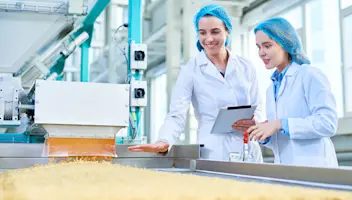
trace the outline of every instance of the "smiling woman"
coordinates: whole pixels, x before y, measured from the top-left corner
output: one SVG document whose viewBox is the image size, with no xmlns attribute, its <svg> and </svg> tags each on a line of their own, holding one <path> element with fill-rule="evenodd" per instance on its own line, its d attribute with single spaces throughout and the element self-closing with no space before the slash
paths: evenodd
<svg viewBox="0 0 352 200">
<path fill-rule="evenodd" d="M 260 96 L 258 94 L 258 84 L 254 67 L 250 62 L 239 56 L 234 54 L 227 48 L 229 44 L 232 30 L 232 25 L 231 18 L 222 6 L 210 4 L 205 6 L 198 11 L 194 18 L 194 24 L 198 39 L 196 44 L 200 54 L 189 60 L 187 64 L 181 68 L 171 100 L 170 110 L 166 117 L 164 122 L 159 131 L 159 139 L 155 144 L 141 145 L 128 148 L 130 151 L 141 152 L 139 151 L 165 153 L 179 138 L 185 127 L 186 115 L 189 109 L 189 103 L 193 104 L 195 116 L 197 116 L 198 127 L 197 132 L 197 143 L 205 145 L 202 149 L 201 157 L 205 159 L 221 160 L 228 161 L 233 152 L 239 153 L 243 153 L 243 134 L 234 131 L 225 135 L 219 135 L 210 133 L 220 108 L 247 105 L 256 105 L 257 108 L 252 119 L 242 119 L 247 122 L 239 129 L 246 129 L 251 125 L 262 120 L 262 104 Z M 252 162 L 263 162 L 261 151 L 257 142 L 251 143 L 251 153 L 253 158 Z"/>
<path fill-rule="evenodd" d="M 208 55 L 222 53 L 220 52 L 225 53 L 225 49 L 223 47 L 225 46 L 226 40 L 226 39 L 229 35 L 229 34 L 228 30 L 223 22 L 219 19 L 210 15 L 206 15 L 206 16 L 200 19 L 199 22 L 199 40 L 201 45 L 208 53 Z"/>
<path fill-rule="evenodd" d="M 211 59 L 217 59 L 215 58 L 219 56 L 224 59 L 219 61 L 219 70 L 224 74 L 226 66 L 226 62 L 228 58 L 228 55 L 226 49 L 224 48 L 227 40 L 226 38 L 230 35 L 229 34 L 228 30 L 222 21 L 219 19 L 210 15 L 206 15 L 206 16 L 200 19 L 199 22 L 199 41 L 203 49 L 207 52 L 207 56 Z"/>
<path fill-rule="evenodd" d="M 226 47 L 229 45 L 232 28 L 231 20 L 229 16 L 224 9 L 220 9 L 220 7 L 216 5 L 209 5 L 200 10 L 195 17 L 194 22 L 198 36 L 197 48 L 200 51 L 204 50 L 209 59 L 213 61 L 213 62 L 223 75 L 224 75 L 227 62 L 228 58 L 228 53 Z"/>
</svg>

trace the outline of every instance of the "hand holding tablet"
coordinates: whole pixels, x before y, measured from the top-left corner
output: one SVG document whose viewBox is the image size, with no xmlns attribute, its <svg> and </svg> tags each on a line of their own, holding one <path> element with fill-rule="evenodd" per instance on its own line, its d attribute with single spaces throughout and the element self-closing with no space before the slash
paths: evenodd
<svg viewBox="0 0 352 200">
<path fill-rule="evenodd" d="M 218 114 L 212 129 L 211 134 L 226 134 L 241 133 L 241 134 L 251 126 L 255 124 L 254 120 L 250 120 L 253 118 L 254 112 L 257 106 L 245 105 L 247 106 L 239 106 L 233 107 L 221 108 Z"/>
</svg>

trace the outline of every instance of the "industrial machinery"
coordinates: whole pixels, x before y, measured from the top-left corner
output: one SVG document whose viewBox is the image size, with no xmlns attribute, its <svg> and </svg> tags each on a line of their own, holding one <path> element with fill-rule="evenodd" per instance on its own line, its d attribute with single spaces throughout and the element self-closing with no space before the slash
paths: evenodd
<svg viewBox="0 0 352 200">
<path fill-rule="evenodd" d="M 140 35 L 141 19 L 141 0 L 129 0 L 129 49 L 128 74 L 132 76 L 131 81 L 125 84 L 106 84 L 89 82 L 88 54 L 95 20 L 110 2 L 109 0 L 98 0 L 90 4 L 83 0 L 51 0 L 33 1 L 17 0 L 15 1 L 0 1 L 0 26 L 7 28 L 1 31 L 0 44 L 0 132 L 0 173 L 7 170 L 30 167 L 37 164 L 48 164 L 51 157 L 88 156 L 99 156 L 112 157 L 112 163 L 166 171 L 241 180 L 342 190 L 352 190 L 352 171 L 348 169 L 334 169 L 282 166 L 267 164 L 257 164 L 242 162 L 225 162 L 204 160 L 200 159 L 202 145 L 176 145 L 166 154 L 128 152 L 127 146 L 144 137 L 139 130 L 142 110 L 146 105 L 146 82 L 142 80 L 141 76 L 146 68 L 147 55 L 146 46 L 141 43 Z M 76 48 L 81 48 L 81 82 L 66 82 L 62 80 L 65 61 Z M 125 137 L 116 138 L 116 134 L 124 128 L 130 129 Z M 248 160 L 247 146 L 240 160 Z"/>
<path fill-rule="evenodd" d="M 228 179 L 234 179 L 240 181 L 257 182 L 271 184 L 277 184 L 289 186 L 298 186 L 308 188 L 316 188 L 343 191 L 352 191 L 352 172 L 350 169 L 338 168 L 340 169 L 290 166 L 286 166 L 270 164 L 256 164 L 244 162 L 230 162 L 207 160 L 200 159 L 202 145 L 174 145 L 166 155 L 138 152 L 131 152 L 127 150 L 128 145 L 116 145 L 116 151 L 120 157 L 112 159 L 111 163 L 116 164 L 169 172 L 189 174 Z M 46 164 L 50 162 L 50 159 L 41 156 L 43 144 L 24 144 L 20 145 L 14 144 L 2 144 L 0 147 L 0 173 L 7 170 L 17 169 L 30 167 L 37 164 Z M 255 187 L 252 191 L 255 192 Z"/>
<path fill-rule="evenodd" d="M 93 83 L 89 82 L 89 48 L 91 44 L 94 23 L 101 13 L 109 4 L 110 0 L 85 1 L 81 0 L 41 1 L 31 1 L 20 0 L 16 1 L 0 1 L 0 27 L 7 27 L 1 32 L 0 65 L 0 126 L 0 143 L 45 143 L 43 156 L 76 156 L 80 155 L 97 156 L 117 156 L 114 149 L 116 143 L 132 143 L 141 135 L 140 127 L 141 110 L 146 106 L 147 86 L 141 75 L 147 66 L 147 50 L 146 45 L 140 43 L 140 12 L 131 11 L 129 25 L 129 53 L 128 72 L 132 76 L 131 81 L 124 84 L 113 84 Z M 70 82 L 62 81 L 64 71 L 65 61 L 77 48 L 81 48 L 81 66 L 80 70 L 81 82 Z M 129 128 L 128 136 L 116 138 L 116 134 L 124 128 Z M 132 1 L 136 8 L 140 7 L 141 1 Z M 130 30 L 134 28 L 134 33 Z"/>
</svg>

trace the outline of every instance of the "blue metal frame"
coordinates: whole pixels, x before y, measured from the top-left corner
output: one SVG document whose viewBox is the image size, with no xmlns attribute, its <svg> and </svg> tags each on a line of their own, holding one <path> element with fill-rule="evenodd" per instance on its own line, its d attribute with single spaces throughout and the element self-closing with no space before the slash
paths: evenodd
<svg viewBox="0 0 352 200">
<path fill-rule="evenodd" d="M 45 140 L 43 136 L 37 135 L 30 135 L 26 133 L 3 133 L 5 134 L 0 134 L 0 143 L 43 143 L 44 141 Z"/>
<path fill-rule="evenodd" d="M 89 52 L 89 48 L 88 44 L 84 43 L 81 46 L 81 63 L 80 78 L 81 82 L 89 82 Z"/>
<path fill-rule="evenodd" d="M 129 47 L 132 41 L 137 44 L 141 43 L 142 37 L 142 4 L 141 0 L 129 0 L 128 5 L 128 14 L 129 18 L 128 25 L 128 29 Z M 141 132 L 139 128 L 140 126 L 141 119 L 141 115 L 140 108 L 132 108 L 131 106 L 130 111 L 135 118 L 135 124 L 137 132 L 137 137 L 141 136 Z M 131 74 L 130 57 L 130 47 L 128 51 L 129 52 L 128 57 L 128 74 Z M 135 80 L 141 80 L 141 75 L 137 72 L 131 77 Z M 133 133 L 131 128 L 131 124 L 130 123 L 129 130 L 129 136 L 132 137 Z"/>
<path fill-rule="evenodd" d="M 110 2 L 110 0 L 98 0 L 94 6 L 89 12 L 83 23 L 83 27 L 79 30 L 77 32 L 75 36 L 79 35 L 83 32 L 87 32 L 89 35 L 89 39 L 86 40 L 81 46 L 81 74 L 80 72 L 81 78 L 81 82 L 89 82 L 89 49 L 91 45 L 92 38 L 94 27 L 95 22 L 96 20 L 107 6 Z"/>
</svg>

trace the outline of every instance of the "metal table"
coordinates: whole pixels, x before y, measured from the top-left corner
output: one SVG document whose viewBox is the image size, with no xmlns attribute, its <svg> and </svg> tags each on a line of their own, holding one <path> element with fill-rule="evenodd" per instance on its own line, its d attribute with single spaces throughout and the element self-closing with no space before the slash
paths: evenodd
<svg viewBox="0 0 352 200">
<path fill-rule="evenodd" d="M 143 153 L 129 152 L 126 148 L 130 145 L 116 145 L 116 151 L 119 157 L 112 160 L 112 164 L 118 164 L 169 172 L 178 173 L 185 173 L 203 176 L 214 177 L 244 181 L 249 181 L 285 185 L 291 185 L 315 188 L 352 191 L 352 170 L 347 168 L 319 168 L 309 167 L 287 166 L 264 163 L 260 164 L 237 162 L 231 162 L 207 160 L 200 159 L 201 147 L 198 145 L 174 145 L 168 153 L 169 154 L 163 155 L 152 153 Z M 43 144 L 0 144 L 0 172 L 13 169 L 30 167 L 36 164 L 45 164 L 49 163 L 49 158 L 42 157 Z"/>
</svg>

